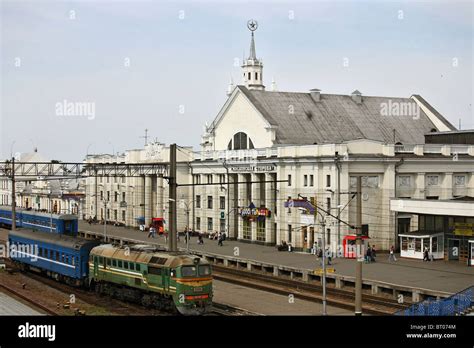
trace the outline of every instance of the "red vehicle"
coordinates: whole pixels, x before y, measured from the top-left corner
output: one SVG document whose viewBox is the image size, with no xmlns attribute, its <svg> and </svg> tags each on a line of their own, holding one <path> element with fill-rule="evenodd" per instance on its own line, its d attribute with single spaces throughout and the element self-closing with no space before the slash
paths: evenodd
<svg viewBox="0 0 474 348">
<path fill-rule="evenodd" d="M 155 227 L 156 230 L 158 234 L 159 235 L 163 234 L 165 230 L 164 227 L 165 222 L 164 218 L 152 218 L 152 221 L 151 226 Z"/>
<path fill-rule="evenodd" d="M 356 256 L 356 235 L 354 234 L 350 234 L 352 235 L 348 235 L 344 236 L 343 241 L 344 258 L 355 258 Z M 366 250 L 368 245 L 368 241 L 369 237 L 367 236 L 362 236 L 362 243 L 364 247 L 363 251 L 364 250 Z"/>
</svg>

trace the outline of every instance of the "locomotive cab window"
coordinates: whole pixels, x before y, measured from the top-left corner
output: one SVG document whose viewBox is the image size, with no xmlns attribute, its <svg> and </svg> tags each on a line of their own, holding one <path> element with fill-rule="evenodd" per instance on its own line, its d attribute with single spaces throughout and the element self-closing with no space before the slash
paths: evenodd
<svg viewBox="0 0 474 348">
<path fill-rule="evenodd" d="M 112 260 L 112 264 L 115 268 L 117 265 L 117 261 L 116 260 Z"/>
<path fill-rule="evenodd" d="M 200 265 L 199 268 L 199 275 L 202 276 L 210 275 L 211 273 L 211 269 L 209 265 Z"/>
<path fill-rule="evenodd" d="M 181 269 L 181 273 L 182 277 L 191 277 L 196 276 L 197 267 L 195 266 L 183 266 Z"/>
<path fill-rule="evenodd" d="M 141 269 L 140 268 L 140 264 L 135 264 L 135 270 L 140 271 Z"/>
<path fill-rule="evenodd" d="M 128 269 L 129 267 L 128 266 L 128 262 L 124 261 L 124 267 L 122 268 Z"/>
<path fill-rule="evenodd" d="M 109 259 L 107 259 L 107 265 L 110 266 L 111 266 L 111 260 Z"/>
<path fill-rule="evenodd" d="M 122 262 L 120 259 L 118 262 L 118 267 L 122 268 Z"/>
</svg>

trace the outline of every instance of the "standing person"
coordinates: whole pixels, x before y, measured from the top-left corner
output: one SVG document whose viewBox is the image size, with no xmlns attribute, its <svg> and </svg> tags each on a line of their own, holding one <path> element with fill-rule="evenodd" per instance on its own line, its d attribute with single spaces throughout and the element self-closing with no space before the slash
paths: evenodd
<svg viewBox="0 0 474 348">
<path fill-rule="evenodd" d="M 332 265 L 331 260 L 332 262 L 331 250 L 330 252 L 329 247 L 326 247 L 326 254 L 328 262 L 328 265 Z"/>
<path fill-rule="evenodd" d="M 203 245 L 204 243 L 203 238 L 201 234 L 199 234 L 198 239 L 198 244 Z"/>
<path fill-rule="evenodd" d="M 429 248 L 425 247 L 424 252 L 423 262 L 425 261 L 429 261 L 429 254 L 428 249 Z"/>
<path fill-rule="evenodd" d="M 223 246 L 223 237 L 221 233 L 219 233 L 218 242 L 218 246 Z"/>
<path fill-rule="evenodd" d="M 374 262 L 375 262 L 376 252 L 375 245 L 373 245 L 371 249 L 371 261 Z"/>
<path fill-rule="evenodd" d="M 394 253 L 394 246 L 392 245 L 390 249 L 389 259 L 388 260 L 389 262 L 394 261 L 396 262 L 397 261 Z"/>
<path fill-rule="evenodd" d="M 370 263 L 372 258 L 372 250 L 370 246 L 369 244 L 366 252 L 366 263 Z"/>
<path fill-rule="evenodd" d="M 166 230 L 164 233 L 165 241 L 165 243 L 167 243 L 168 237 L 168 233 Z"/>
</svg>

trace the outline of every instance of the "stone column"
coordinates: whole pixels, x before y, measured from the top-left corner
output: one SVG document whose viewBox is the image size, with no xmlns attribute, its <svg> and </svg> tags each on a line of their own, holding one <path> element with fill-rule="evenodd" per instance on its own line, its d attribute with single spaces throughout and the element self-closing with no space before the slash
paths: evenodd
<svg viewBox="0 0 474 348">
<path fill-rule="evenodd" d="M 417 173 L 417 175 L 415 185 L 416 188 L 414 198 L 419 199 L 424 199 L 425 197 L 425 174 L 424 172 L 422 173 Z"/>
<path fill-rule="evenodd" d="M 151 223 L 152 213 L 152 178 L 149 174 L 145 176 L 144 197 L 145 195 L 144 200 L 145 205 L 144 209 L 145 223 L 147 226 Z"/>
<path fill-rule="evenodd" d="M 159 175 L 157 177 L 156 199 L 156 209 L 155 216 L 158 217 L 163 218 L 163 205 L 164 195 L 163 176 Z"/>
<path fill-rule="evenodd" d="M 255 182 L 260 181 L 260 175 L 258 174 L 251 174 L 250 178 L 252 183 L 251 186 L 251 192 L 252 202 L 255 206 L 255 207 L 259 208 L 261 204 L 261 199 L 260 190 L 261 184 Z M 251 240 L 256 242 L 257 238 L 257 219 L 254 219 L 251 223 Z"/>
<path fill-rule="evenodd" d="M 445 172 L 444 175 L 443 181 L 441 186 L 441 190 L 440 199 L 451 199 L 453 196 L 453 173 L 451 172 Z"/>
<path fill-rule="evenodd" d="M 237 195 L 237 191 L 234 183 L 236 180 L 234 175 L 229 174 L 226 180 L 230 183 L 229 186 L 229 191 L 228 193 L 229 197 L 228 202 L 226 199 L 226 205 L 229 201 L 229 207 L 227 207 L 229 213 L 227 218 L 229 219 L 228 224 L 229 228 L 228 235 L 231 239 L 237 238 L 237 229 L 235 225 L 237 224 L 236 215 L 238 212 Z"/>
<path fill-rule="evenodd" d="M 466 180 L 467 194 L 469 196 L 473 197 L 474 195 L 474 172 L 470 172 L 472 173 L 468 173 Z"/>
<path fill-rule="evenodd" d="M 238 174 L 237 179 L 239 183 L 238 185 L 237 183 L 238 199 L 238 206 L 241 207 L 248 207 L 247 192 L 247 185 L 243 182 L 247 181 L 246 175 L 244 174 Z M 238 233 L 237 235 L 238 239 L 243 239 L 243 218 L 240 216 L 237 217 L 238 221 Z"/>
<path fill-rule="evenodd" d="M 276 176 L 270 173 L 266 173 L 264 177 L 267 182 L 264 184 L 265 188 L 265 201 L 266 207 L 270 212 L 270 218 L 266 218 L 266 229 L 265 244 L 272 245 L 276 243 L 275 238 L 275 216 L 276 190 L 275 184 Z"/>
</svg>

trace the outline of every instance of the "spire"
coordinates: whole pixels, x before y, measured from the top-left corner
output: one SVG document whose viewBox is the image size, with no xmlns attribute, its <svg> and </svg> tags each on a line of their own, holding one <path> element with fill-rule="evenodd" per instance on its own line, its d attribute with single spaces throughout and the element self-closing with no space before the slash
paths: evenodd
<svg viewBox="0 0 474 348">
<path fill-rule="evenodd" d="M 234 89 L 234 85 L 232 76 L 231 75 L 230 80 L 227 91 L 226 93 L 228 97 L 231 95 Z"/>
<path fill-rule="evenodd" d="M 251 40 L 250 49 L 249 60 L 257 60 L 256 56 L 255 43 L 254 37 L 254 33 L 252 30 L 251 35 Z"/>
</svg>

